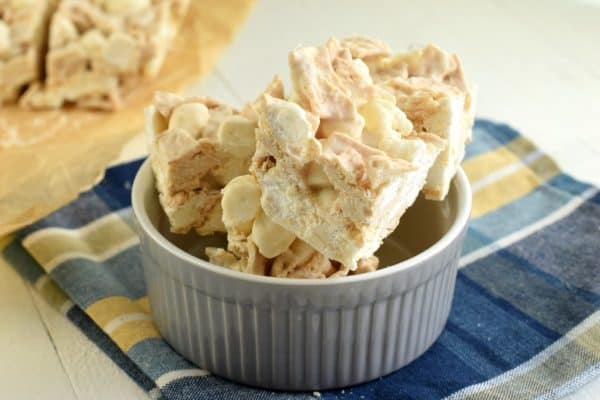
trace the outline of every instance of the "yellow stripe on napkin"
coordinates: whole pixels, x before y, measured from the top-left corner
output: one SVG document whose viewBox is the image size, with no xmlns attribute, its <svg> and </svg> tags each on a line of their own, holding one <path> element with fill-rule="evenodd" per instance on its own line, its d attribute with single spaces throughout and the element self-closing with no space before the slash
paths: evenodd
<svg viewBox="0 0 600 400">
<path fill-rule="evenodd" d="M 145 312 L 145 310 L 135 301 L 123 296 L 111 296 L 100 300 L 87 307 L 86 312 L 103 330 L 109 323 L 117 318 L 127 314 L 131 314 Z"/>
<path fill-rule="evenodd" d="M 160 334 L 153 323 L 149 314 L 149 303 L 147 297 L 143 297 L 137 300 L 133 300 L 123 296 L 112 296 L 100 300 L 91 305 L 86 309 L 86 313 L 90 316 L 103 331 L 108 334 L 111 338 L 123 351 L 127 351 L 133 346 L 143 340 L 150 338 L 159 338 Z"/>
<path fill-rule="evenodd" d="M 153 322 L 150 320 L 135 320 L 123 324 L 110 334 L 110 336 L 117 345 L 125 352 L 138 343 L 143 340 L 153 338 L 159 338 L 161 337 Z"/>
<path fill-rule="evenodd" d="M 150 303 L 149 298 L 148 296 L 144 296 L 136 301 L 136 302 L 141 309 L 148 314 L 151 314 L 151 307 Z"/>
<path fill-rule="evenodd" d="M 119 252 L 138 242 L 136 233 L 124 219 L 114 212 L 78 229 L 49 228 L 40 230 L 29 236 L 23 241 L 23 245 L 43 268 L 49 273 L 62 262 L 75 258 L 85 258 L 102 261 L 106 258 Z"/>
<path fill-rule="evenodd" d="M 480 180 L 497 170 L 513 163 L 517 162 L 528 154 L 537 150 L 529 141 L 522 137 L 518 137 L 507 144 L 494 150 L 476 156 L 463 162 L 462 166 L 468 177 L 470 182 L 475 182 Z"/>
<path fill-rule="evenodd" d="M 512 201 L 525 195 L 532 191 L 545 181 L 555 176 L 560 172 L 556 164 L 548 156 L 542 156 L 527 166 L 522 167 L 516 171 L 503 177 L 489 185 L 482 188 L 473 195 L 473 204 L 472 217 L 475 218 L 506 205 Z"/>
<path fill-rule="evenodd" d="M 600 357 L 600 321 L 593 325 L 583 334 L 576 337 L 575 340 L 580 346 L 584 348 L 591 354 L 595 355 L 596 357 Z"/>
</svg>

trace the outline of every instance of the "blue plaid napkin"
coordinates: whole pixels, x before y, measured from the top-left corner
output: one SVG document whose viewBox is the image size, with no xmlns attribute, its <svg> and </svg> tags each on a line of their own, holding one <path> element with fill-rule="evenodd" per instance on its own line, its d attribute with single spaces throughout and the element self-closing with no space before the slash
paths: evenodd
<svg viewBox="0 0 600 400">
<path fill-rule="evenodd" d="M 439 340 L 421 357 L 401 370 L 372 382 L 350 388 L 314 393 L 288 393 L 267 391 L 235 384 L 191 364 L 180 356 L 161 338 L 152 321 L 141 268 L 139 247 L 130 206 L 130 187 L 141 160 L 110 168 L 102 182 L 71 203 L 5 241 L 1 255 L 76 325 L 152 397 L 177 400 L 242 398 L 259 399 L 309 398 L 380 399 L 514 399 L 551 399 L 561 397 L 600 374 L 600 197 L 598 189 L 561 173 L 554 162 L 510 127 L 479 119 L 463 166 L 473 185 L 474 207 L 458 275 L 454 300 L 449 320 Z"/>
</svg>

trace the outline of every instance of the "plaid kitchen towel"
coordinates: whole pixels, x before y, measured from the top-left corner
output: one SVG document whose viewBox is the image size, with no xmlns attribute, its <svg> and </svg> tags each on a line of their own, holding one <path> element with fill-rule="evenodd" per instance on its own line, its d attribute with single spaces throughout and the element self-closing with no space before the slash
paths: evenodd
<svg viewBox="0 0 600 400">
<path fill-rule="evenodd" d="M 351 388 L 313 393 L 288 393 L 265 391 L 232 383 L 196 367 L 177 354 L 162 340 L 151 319 L 143 277 L 137 236 L 134 231 L 130 203 L 131 184 L 141 160 L 110 168 L 101 183 L 68 205 L 21 232 L 3 244 L 3 257 L 113 359 L 126 372 L 154 398 L 177 399 L 219 399 L 228 398 L 279 399 L 283 398 L 414 399 L 548 399 L 559 398 L 600 374 L 600 197 L 597 189 L 560 172 L 554 162 L 510 127 L 479 119 L 474 128 L 474 141 L 469 145 L 464 167 L 473 185 L 474 207 L 457 278 L 455 295 L 449 320 L 439 340 L 421 357 L 406 367 L 384 378 Z"/>
</svg>

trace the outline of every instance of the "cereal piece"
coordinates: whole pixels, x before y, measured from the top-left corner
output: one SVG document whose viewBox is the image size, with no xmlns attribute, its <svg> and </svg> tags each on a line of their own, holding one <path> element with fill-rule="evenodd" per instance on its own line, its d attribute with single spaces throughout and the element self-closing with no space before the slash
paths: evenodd
<svg viewBox="0 0 600 400">
<path fill-rule="evenodd" d="M 257 115 L 255 110 L 258 108 L 262 99 L 265 94 L 269 95 L 272 97 L 282 99 L 284 98 L 284 88 L 282 79 L 279 75 L 275 75 L 267 87 L 259 97 L 252 102 L 246 104 L 241 114 L 250 119 L 255 120 L 257 119 Z"/>
<path fill-rule="evenodd" d="M 336 268 L 331 261 L 327 259 L 324 255 L 319 253 L 304 241 L 297 239 L 287 249 L 274 259 L 271 271 L 271 276 L 277 277 L 298 278 L 326 278 L 336 272 Z"/>
<path fill-rule="evenodd" d="M 235 154 L 242 158 L 248 158 L 252 157 L 255 151 L 255 136 L 254 132 L 256 128 L 256 122 L 240 115 L 234 115 L 224 119 L 217 132 L 217 136 L 219 143 L 223 149 L 231 154 Z"/>
<path fill-rule="evenodd" d="M 341 46 L 349 49 L 353 58 L 366 59 L 377 57 L 389 56 L 391 54 L 391 50 L 387 44 L 379 40 L 361 36 L 354 36 L 345 38 L 340 41 Z"/>
<path fill-rule="evenodd" d="M 31 85 L 20 101 L 21 106 L 34 109 L 57 108 L 67 103 L 75 104 L 81 107 L 114 110 L 121 107 L 125 96 L 143 79 L 154 77 L 161 67 L 170 43 L 174 37 L 188 7 L 189 0 L 62 0 L 52 18 L 50 23 L 46 64 L 46 80 L 43 84 Z"/>
<path fill-rule="evenodd" d="M 371 256 L 366 258 L 359 260 L 357 269 L 352 273 L 355 274 L 359 274 L 376 271 L 379 264 L 379 259 L 375 256 Z"/>
<path fill-rule="evenodd" d="M 206 247 L 205 253 L 211 263 L 223 266 L 232 269 L 239 269 L 238 264 L 239 260 L 235 256 L 235 255 L 221 248 L 211 247 Z"/>
<path fill-rule="evenodd" d="M 173 195 L 169 195 L 162 193 L 159 194 L 159 200 L 169 220 L 172 232 L 182 234 L 194 229 L 201 235 L 206 235 L 225 230 L 221 221 L 220 194 L 217 190 L 202 190 L 182 191 Z"/>
<path fill-rule="evenodd" d="M 355 103 L 361 105 L 374 95 L 375 89 L 371 80 L 367 66 L 360 59 L 353 59 L 349 50 L 340 46 L 336 39 L 330 39 L 324 47 L 304 47 L 292 51 L 289 56 L 289 63 L 293 86 L 295 93 L 298 97 L 300 105 L 305 109 L 315 114 L 321 119 L 352 120 L 356 113 Z"/>
</svg>

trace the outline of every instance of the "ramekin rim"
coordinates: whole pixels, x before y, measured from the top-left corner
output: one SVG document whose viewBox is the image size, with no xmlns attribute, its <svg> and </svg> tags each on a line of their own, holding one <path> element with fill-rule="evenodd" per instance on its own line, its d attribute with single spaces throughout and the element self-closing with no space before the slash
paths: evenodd
<svg viewBox="0 0 600 400">
<path fill-rule="evenodd" d="M 311 278 L 290 278 L 263 276 L 232 270 L 201 259 L 177 247 L 161 234 L 150 221 L 143 203 L 143 194 L 146 189 L 142 182 L 144 178 L 143 174 L 148 175 L 147 182 L 152 182 L 150 160 L 146 159 L 137 172 L 132 186 L 131 197 L 132 208 L 140 228 L 158 245 L 172 255 L 192 265 L 229 278 L 276 286 L 333 286 L 378 279 L 417 267 L 424 261 L 432 259 L 458 239 L 463 229 L 468 222 L 472 205 L 472 196 L 470 184 L 466 175 L 461 166 L 457 170 L 453 184 L 457 185 L 458 204 L 456 216 L 449 230 L 431 246 L 414 256 L 400 262 L 375 271 L 356 275 L 325 279 Z"/>
</svg>

